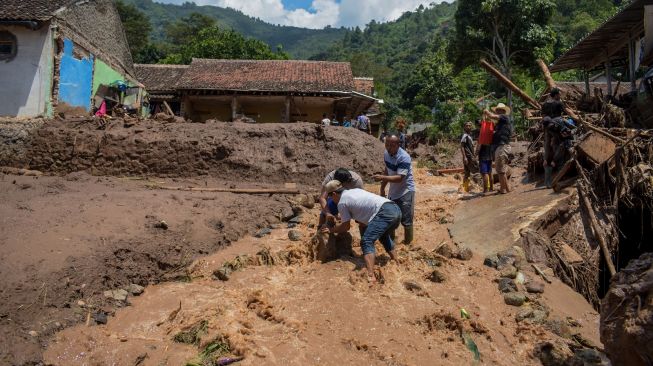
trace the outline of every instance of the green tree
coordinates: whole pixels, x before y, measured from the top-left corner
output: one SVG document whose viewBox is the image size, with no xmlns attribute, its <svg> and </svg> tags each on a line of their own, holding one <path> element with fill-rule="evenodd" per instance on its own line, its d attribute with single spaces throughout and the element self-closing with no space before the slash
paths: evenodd
<svg viewBox="0 0 653 366">
<path fill-rule="evenodd" d="M 132 4 L 126 4 L 120 0 L 115 1 L 116 7 L 123 25 L 132 56 L 136 62 L 141 62 L 139 57 L 142 52 L 149 47 L 149 39 L 152 28 L 149 18 L 144 13 L 140 11 Z"/>
<path fill-rule="evenodd" d="M 193 58 L 236 59 L 289 59 L 288 55 L 282 51 L 278 52 L 272 51 L 268 45 L 261 41 L 244 37 L 240 34 L 232 30 L 224 30 L 216 26 L 212 26 L 201 30 L 188 41 L 178 52 L 168 55 L 163 61 L 163 63 L 174 64 L 189 64 Z"/>
<path fill-rule="evenodd" d="M 423 57 L 410 77 L 406 87 L 403 91 L 402 95 L 404 102 L 404 107 L 410 109 L 420 105 L 431 107 L 449 100 L 456 99 L 459 95 L 459 91 L 457 86 L 453 77 L 453 68 L 451 64 L 447 62 L 444 47 L 440 47 L 437 51 L 428 53 Z"/>
<path fill-rule="evenodd" d="M 188 43 L 202 30 L 216 25 L 215 19 L 205 15 L 195 12 L 194 12 L 187 16 L 175 21 L 175 22 L 169 24 L 165 29 L 166 40 L 167 40 L 169 44 L 176 46 L 179 48 Z"/>
<path fill-rule="evenodd" d="M 455 18 L 455 33 L 452 44 L 452 52 L 456 66 L 460 69 L 478 63 L 479 57 L 484 57 L 499 68 L 510 79 L 513 66 L 532 68 L 536 58 L 551 60 L 553 56 L 553 47 L 555 36 L 550 25 L 555 8 L 555 3 L 551 0 L 459 0 Z M 512 102 L 511 94 L 508 90 L 508 101 Z"/>
</svg>

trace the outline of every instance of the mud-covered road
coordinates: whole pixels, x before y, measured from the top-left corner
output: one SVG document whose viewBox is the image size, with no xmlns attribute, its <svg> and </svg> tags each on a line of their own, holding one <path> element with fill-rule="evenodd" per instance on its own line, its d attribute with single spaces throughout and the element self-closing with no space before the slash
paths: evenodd
<svg viewBox="0 0 653 366">
<path fill-rule="evenodd" d="M 262 238 L 246 237 L 191 264 L 184 281 L 173 281 L 147 287 L 142 295 L 128 297 L 129 306 L 117 309 L 106 325 L 82 324 L 57 333 L 48 345 L 44 356 L 47 365 L 154 365 L 213 364 L 228 357 L 242 357 L 241 365 L 273 364 L 312 365 L 368 364 L 373 365 L 473 364 L 476 358 L 486 364 L 509 365 L 538 365 L 541 361 L 535 350 L 539 345 L 564 341 L 565 334 L 551 324 L 598 345 L 598 315 L 583 298 L 558 281 L 545 285 L 543 294 L 529 294 L 528 304 L 521 307 L 507 305 L 495 281 L 500 277 L 496 269 L 483 265 L 484 257 L 474 251 L 471 259 L 461 256 L 448 231 L 461 197 L 458 192 L 458 181 L 448 177 L 434 177 L 419 169 L 416 217 L 416 241 L 410 247 L 399 245 L 399 263 L 389 263 L 385 255 L 380 255 L 380 284 L 370 286 L 366 280 L 357 239 L 354 233 L 354 255 L 325 263 L 313 260 L 310 238 L 317 215 L 317 209 L 305 211 L 296 229 L 301 233 L 300 241 L 290 241 L 285 224 Z M 227 281 L 217 280 L 212 273 L 226 262 L 241 263 L 243 258 L 258 258 L 231 273 Z M 546 309 L 548 324 L 515 319 L 529 309 Z M 86 298 L 83 313 L 102 304 Z M 529 218 L 526 214 L 518 221 L 496 225 L 523 225 Z M 536 275 L 524 270 L 527 280 L 537 281 Z M 492 234 L 486 236 L 487 245 L 495 245 Z M 470 319 L 460 318 L 463 309 Z M 478 230 L 473 224 L 467 230 Z M 454 252 L 453 258 L 445 247 Z M 475 209 L 466 201 L 469 210 Z"/>
</svg>

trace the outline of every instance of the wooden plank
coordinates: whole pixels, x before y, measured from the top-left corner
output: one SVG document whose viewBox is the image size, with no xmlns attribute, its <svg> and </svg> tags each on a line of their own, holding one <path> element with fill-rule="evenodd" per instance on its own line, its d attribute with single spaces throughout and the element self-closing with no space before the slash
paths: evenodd
<svg viewBox="0 0 653 366">
<path fill-rule="evenodd" d="M 449 174 L 462 173 L 464 172 L 464 168 L 450 168 L 448 169 L 441 169 L 437 170 L 437 173 L 440 174 Z"/>
<path fill-rule="evenodd" d="M 163 105 L 165 106 L 167 113 L 168 114 L 171 116 L 174 116 L 174 114 L 171 108 L 167 102 L 165 101 L 163 101 Z"/>
<path fill-rule="evenodd" d="M 602 135 L 594 133 L 591 133 L 577 145 L 578 150 L 584 155 L 592 160 L 597 164 L 601 164 L 609 159 L 613 156 L 616 150 L 617 146 L 612 140 Z"/>
<path fill-rule="evenodd" d="M 204 192 L 222 192 L 240 194 L 298 194 L 300 193 L 298 189 L 277 188 L 271 189 L 267 189 L 253 188 L 249 189 L 245 188 L 214 188 L 192 187 L 176 187 L 170 186 L 148 185 L 147 187 L 152 189 L 173 190 L 181 191 Z"/>
</svg>

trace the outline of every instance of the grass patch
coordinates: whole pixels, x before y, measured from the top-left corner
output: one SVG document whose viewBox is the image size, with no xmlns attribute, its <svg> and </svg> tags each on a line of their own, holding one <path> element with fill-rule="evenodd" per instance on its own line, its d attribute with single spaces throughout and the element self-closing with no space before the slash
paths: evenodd
<svg viewBox="0 0 653 366">
<path fill-rule="evenodd" d="M 191 326 L 191 327 L 181 331 L 174 336 L 173 339 L 175 342 L 187 344 L 199 345 L 201 340 L 201 336 L 205 334 L 208 328 L 208 321 L 202 320 Z"/>
<path fill-rule="evenodd" d="M 205 346 L 203 350 L 194 359 L 187 362 L 185 366 L 216 366 L 225 364 L 224 360 L 220 360 L 220 357 L 231 353 L 231 347 L 227 338 L 223 336 L 219 336 Z M 233 361 L 237 361 L 243 358 L 234 358 Z"/>
</svg>

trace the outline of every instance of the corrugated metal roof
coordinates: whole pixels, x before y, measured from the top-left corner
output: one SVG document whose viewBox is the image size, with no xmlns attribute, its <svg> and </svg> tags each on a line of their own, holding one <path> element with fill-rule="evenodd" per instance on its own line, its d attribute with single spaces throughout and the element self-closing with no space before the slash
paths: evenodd
<svg viewBox="0 0 653 366">
<path fill-rule="evenodd" d="M 613 60 L 627 58 L 628 43 L 629 37 L 642 37 L 644 30 L 644 5 L 653 5 L 653 0 L 636 0 L 625 6 L 622 10 L 606 21 L 594 31 L 583 38 L 577 44 L 556 60 L 551 68 L 552 73 L 572 69 L 580 69 L 591 70 L 602 64 L 606 59 Z"/>
</svg>

